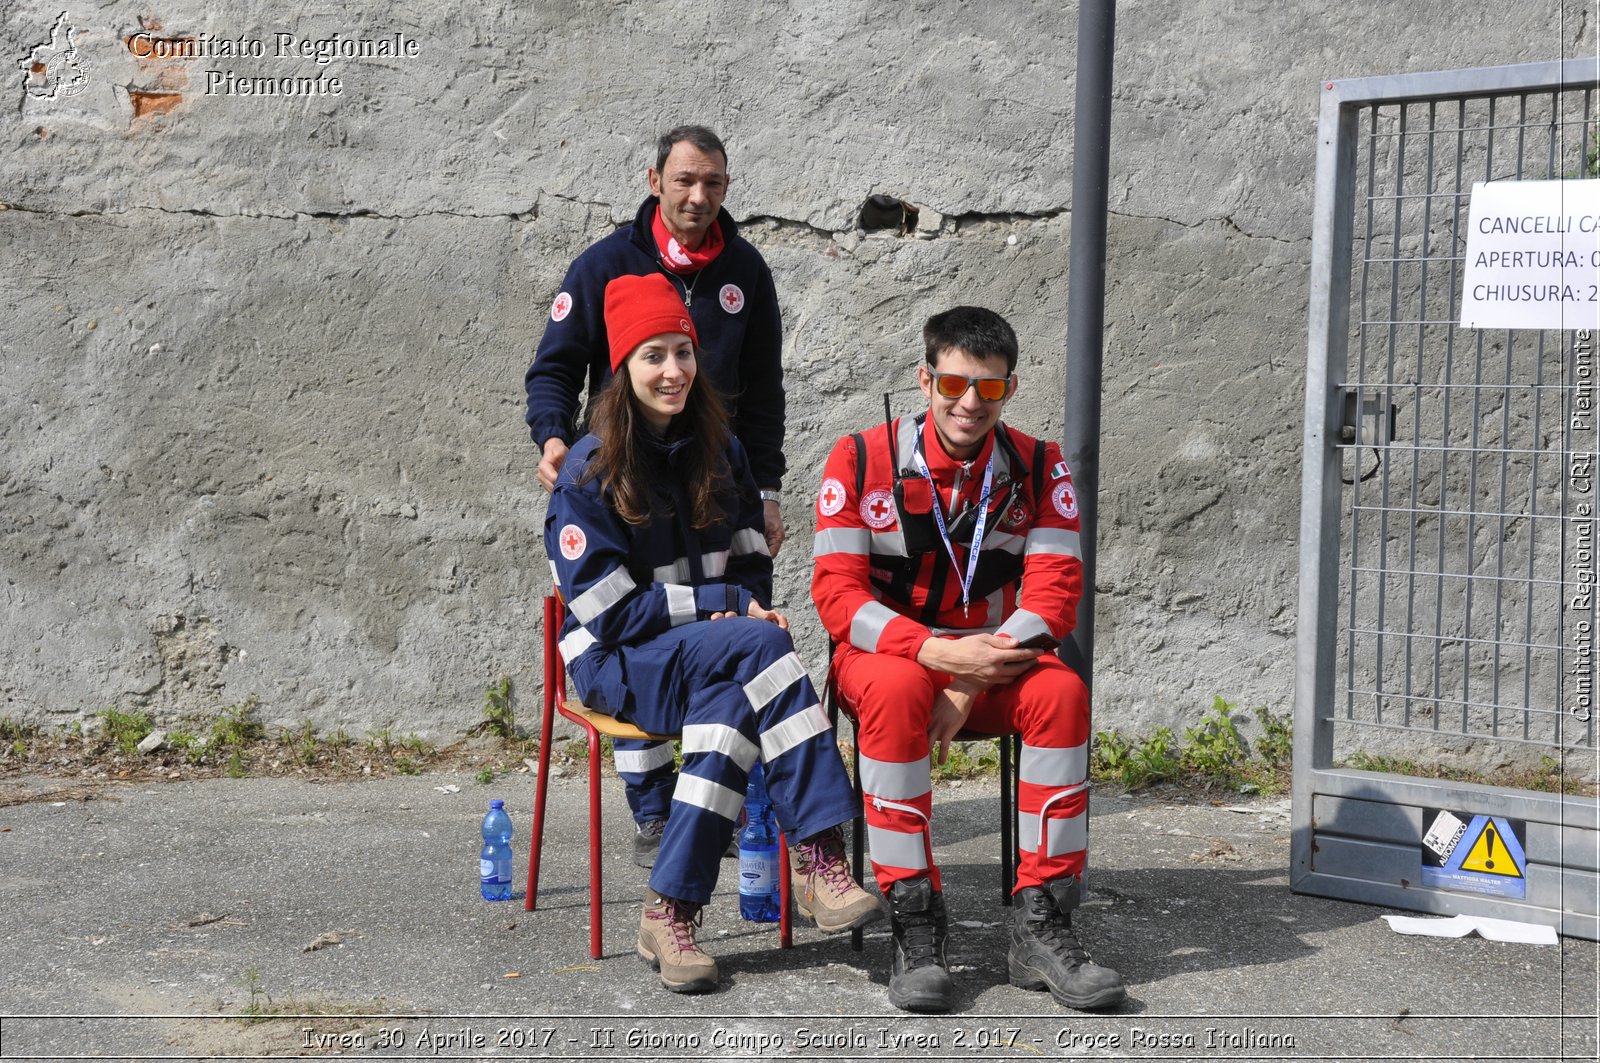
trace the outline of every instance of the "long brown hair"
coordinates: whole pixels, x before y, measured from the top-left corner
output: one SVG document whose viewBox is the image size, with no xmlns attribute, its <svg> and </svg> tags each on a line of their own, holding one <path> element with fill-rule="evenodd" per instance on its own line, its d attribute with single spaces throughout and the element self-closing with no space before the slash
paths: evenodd
<svg viewBox="0 0 1600 1063">
<path fill-rule="evenodd" d="M 591 414 L 591 429 L 600 441 L 583 476 L 584 481 L 598 477 L 611 496 L 612 507 L 628 524 L 643 525 L 652 518 L 651 480 L 659 478 L 659 470 L 646 457 L 648 429 L 624 361 L 597 399 Z M 684 410 L 672 418 L 668 428 L 669 438 L 689 437 L 681 472 L 689 494 L 691 526 L 700 530 L 727 519 L 716 495 L 732 478 L 726 454 L 731 433 L 727 408 L 712 384 L 698 373 L 688 393 Z"/>
</svg>

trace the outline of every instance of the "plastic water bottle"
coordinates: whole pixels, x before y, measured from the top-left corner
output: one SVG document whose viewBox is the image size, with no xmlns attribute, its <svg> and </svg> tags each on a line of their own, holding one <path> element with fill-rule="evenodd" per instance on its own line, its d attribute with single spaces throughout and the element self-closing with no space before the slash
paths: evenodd
<svg viewBox="0 0 1600 1063">
<path fill-rule="evenodd" d="M 513 828 L 509 815 L 505 812 L 503 799 L 495 799 L 490 802 L 490 809 L 483 821 L 481 831 L 484 843 L 480 856 L 480 888 L 483 899 L 490 901 L 508 900 L 512 898 L 512 879 L 513 851 L 511 845 Z"/>
<path fill-rule="evenodd" d="M 741 916 L 746 920 L 758 922 L 776 922 L 780 920 L 779 906 L 780 872 L 777 832 L 770 801 L 766 788 L 762 763 L 758 760 L 750 771 L 745 808 L 746 822 L 739 838 L 739 895 Z"/>
</svg>

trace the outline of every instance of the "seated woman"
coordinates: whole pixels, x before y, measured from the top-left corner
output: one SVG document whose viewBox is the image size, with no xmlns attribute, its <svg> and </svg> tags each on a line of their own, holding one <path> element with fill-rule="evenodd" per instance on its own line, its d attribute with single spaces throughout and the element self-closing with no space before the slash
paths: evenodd
<svg viewBox="0 0 1600 1063">
<path fill-rule="evenodd" d="M 572 447 L 550 499 L 544 537 L 558 588 L 569 605 L 559 648 L 583 701 L 650 732 L 681 733 L 683 763 L 644 904 L 637 954 L 659 969 L 663 986 L 675 992 L 707 992 L 718 985 L 717 965 L 694 941 L 701 908 L 711 898 L 723 854 L 740 815 L 750 766 L 761 757 L 778 825 L 795 839 L 790 868 L 798 908 L 827 933 L 853 929 L 881 917 L 880 905 L 849 876 L 839 825 L 854 817 L 855 801 L 829 722 L 794 647 L 784 615 L 770 609 L 771 561 L 765 543 L 762 507 L 741 446 L 732 434 L 724 405 L 706 383 L 696 387 L 695 329 L 672 281 L 660 275 L 619 277 L 606 287 L 604 312 L 614 376 L 594 404 L 591 433 Z"/>
</svg>

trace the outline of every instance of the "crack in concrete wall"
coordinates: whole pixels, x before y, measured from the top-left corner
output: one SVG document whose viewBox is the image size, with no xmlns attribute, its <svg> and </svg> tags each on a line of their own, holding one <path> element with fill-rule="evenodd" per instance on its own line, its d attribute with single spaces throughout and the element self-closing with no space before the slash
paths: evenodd
<svg viewBox="0 0 1600 1063">
<path fill-rule="evenodd" d="M 376 209 L 353 208 L 337 211 L 303 211 L 281 212 L 251 210 L 230 212 L 204 208 L 178 208 L 148 204 L 130 204 L 117 209 L 85 209 L 63 210 L 14 202 L 0 204 L 0 210 L 11 210 L 50 217 L 92 218 L 103 217 L 122 217 L 148 210 L 176 216 L 223 219 L 304 220 L 369 220 L 390 221 L 441 217 L 471 220 L 506 220 L 524 223 L 540 220 L 537 206 L 519 211 L 476 213 L 438 209 L 408 213 L 386 213 Z M 1024 222 L 1049 221 L 1073 215 L 1070 207 L 1024 212 L 970 212 L 940 216 L 949 226 L 927 232 L 900 233 L 903 238 L 942 239 L 969 235 L 974 226 L 1009 226 Z M 1122 220 L 1155 221 L 1194 230 L 1209 225 L 1227 225 L 1232 232 L 1251 240 L 1269 240 L 1290 245 L 1310 242 L 1310 236 L 1291 238 L 1248 232 L 1230 216 L 1210 217 L 1189 221 L 1178 218 L 1110 210 L 1109 216 Z M 810 234 L 825 243 L 844 233 L 864 231 L 860 229 L 831 229 L 805 220 L 771 215 L 755 215 L 739 221 L 742 228 L 764 226 L 788 233 Z M 612 210 L 609 203 L 562 197 L 567 202 L 604 212 Z"/>
</svg>

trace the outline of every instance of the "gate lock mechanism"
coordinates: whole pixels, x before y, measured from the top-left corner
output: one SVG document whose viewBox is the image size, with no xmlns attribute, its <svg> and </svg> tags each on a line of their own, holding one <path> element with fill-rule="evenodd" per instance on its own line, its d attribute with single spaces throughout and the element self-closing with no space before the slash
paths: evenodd
<svg viewBox="0 0 1600 1063">
<path fill-rule="evenodd" d="M 1370 446 L 1377 460 L 1373 468 L 1358 478 L 1360 483 L 1372 478 L 1382 468 L 1384 451 L 1395 439 L 1398 407 L 1388 400 L 1381 391 L 1346 387 L 1342 394 L 1343 403 L 1339 434 L 1340 444 L 1348 446 Z M 1341 477 L 1343 483 L 1351 485 L 1357 481 Z"/>
<path fill-rule="evenodd" d="M 1344 388 L 1343 403 L 1339 439 L 1341 444 L 1381 448 L 1389 445 L 1395 438 L 1398 407 L 1378 391 L 1363 392 L 1360 388 Z"/>
</svg>

